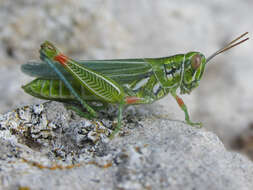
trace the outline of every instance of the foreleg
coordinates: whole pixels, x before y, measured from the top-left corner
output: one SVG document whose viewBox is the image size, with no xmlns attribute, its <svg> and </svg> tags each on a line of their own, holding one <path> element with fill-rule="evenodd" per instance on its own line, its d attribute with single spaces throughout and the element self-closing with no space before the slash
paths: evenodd
<svg viewBox="0 0 253 190">
<path fill-rule="evenodd" d="M 175 92 L 171 92 L 172 95 L 177 102 L 181 109 L 184 111 L 185 115 L 185 119 L 186 123 L 192 126 L 197 126 L 202 127 L 202 123 L 198 122 L 195 122 L 197 123 L 191 121 L 189 115 L 187 108 L 187 107 L 183 101 L 182 98 L 179 97 Z"/>
</svg>

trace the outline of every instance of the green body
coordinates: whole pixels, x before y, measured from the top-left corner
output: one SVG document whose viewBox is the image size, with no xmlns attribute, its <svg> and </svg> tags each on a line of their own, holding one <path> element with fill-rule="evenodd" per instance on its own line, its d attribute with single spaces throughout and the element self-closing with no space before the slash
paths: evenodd
<svg viewBox="0 0 253 190">
<path fill-rule="evenodd" d="M 83 111 L 79 109 L 80 106 L 87 111 L 91 116 L 96 116 L 95 108 L 99 108 L 92 103 L 97 103 L 105 105 L 110 103 L 119 105 L 118 124 L 111 136 L 117 133 L 121 125 L 123 106 L 131 104 L 149 104 L 164 97 L 170 93 L 176 101 L 185 114 L 185 120 L 188 124 L 193 125 L 201 126 L 201 123 L 195 123 L 191 122 L 186 106 L 181 98 L 177 94 L 178 90 L 182 94 L 189 94 L 193 89 L 197 87 L 203 75 L 205 68 L 207 62 L 217 55 L 249 39 L 247 38 L 236 43 L 241 38 L 247 34 L 247 32 L 230 42 L 231 43 L 216 52 L 206 59 L 204 55 L 198 52 L 190 52 L 186 54 L 180 54 L 168 57 L 156 58 L 128 59 L 76 61 L 67 57 L 61 53 L 50 42 L 46 42 L 41 45 L 40 54 L 42 62 L 29 63 L 22 66 L 22 71 L 29 75 L 33 76 L 37 78 L 23 87 L 26 93 L 39 98 L 69 103 L 75 111 L 82 115 Z"/>
<path fill-rule="evenodd" d="M 188 59 L 184 59 L 185 54 L 176 55 L 169 57 L 159 58 L 155 58 L 120 60 L 107 60 L 85 61 L 77 61 L 81 64 L 112 79 L 122 87 L 126 96 L 134 96 L 144 99 L 136 103 L 137 104 L 151 103 L 167 95 L 170 91 L 174 91 L 178 88 L 180 88 L 182 93 L 189 93 L 198 83 L 203 72 L 199 71 L 199 73 L 195 74 L 193 69 L 191 68 L 187 68 L 190 63 L 189 58 L 196 54 L 195 52 L 188 54 Z M 30 75 L 39 77 L 23 87 L 25 91 L 33 96 L 43 99 L 66 102 L 76 101 L 75 97 L 74 97 L 69 90 L 54 72 L 45 72 L 51 68 L 44 62 L 35 64 L 31 63 L 22 66 L 22 70 Z M 74 88 L 83 99 L 87 101 L 106 101 L 99 98 L 81 85 L 80 81 L 74 79 L 66 71 L 64 74 L 68 76 L 69 80 Z M 183 79 L 181 82 L 182 64 L 185 64 L 185 69 Z M 194 74 L 197 76 L 194 78 L 190 77 Z M 61 69 L 63 73 L 65 71 Z"/>
</svg>

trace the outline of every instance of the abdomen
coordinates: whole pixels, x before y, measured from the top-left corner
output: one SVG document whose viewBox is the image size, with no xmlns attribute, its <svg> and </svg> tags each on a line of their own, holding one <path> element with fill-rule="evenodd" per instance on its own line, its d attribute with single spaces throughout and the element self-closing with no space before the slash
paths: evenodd
<svg viewBox="0 0 253 190">
<path fill-rule="evenodd" d="M 39 98 L 42 99 L 58 101 L 66 102 L 71 101 L 76 101 L 75 97 L 73 96 L 69 90 L 64 84 L 61 80 L 55 79 L 49 79 L 37 78 L 26 85 L 22 87 L 26 93 Z M 77 93 L 84 99 L 88 101 L 98 100 L 98 98 L 94 96 L 81 85 L 80 84 L 75 82 L 76 81 L 71 81 L 71 84 Z"/>
</svg>

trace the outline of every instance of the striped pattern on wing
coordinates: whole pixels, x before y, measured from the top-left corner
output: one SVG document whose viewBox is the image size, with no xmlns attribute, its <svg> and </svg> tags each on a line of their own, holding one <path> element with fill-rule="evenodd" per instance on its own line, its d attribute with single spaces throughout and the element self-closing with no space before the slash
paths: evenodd
<svg viewBox="0 0 253 190">
<path fill-rule="evenodd" d="M 150 65 L 142 59 L 120 59 L 116 60 L 96 60 L 78 61 L 79 64 L 84 66 L 91 70 L 96 71 L 94 72 L 100 73 L 112 79 L 121 85 L 133 82 L 133 81 L 147 77 L 152 74 L 152 69 Z M 56 73 L 52 70 L 50 66 L 43 62 L 31 61 L 21 66 L 21 70 L 25 73 L 31 76 L 44 78 L 49 79 L 59 79 Z M 73 80 L 70 74 L 66 72 L 62 66 L 55 62 L 55 65 L 68 79 Z"/>
<path fill-rule="evenodd" d="M 115 103 L 118 102 L 123 101 L 123 98 L 124 94 L 123 90 L 118 84 L 108 77 L 107 77 L 88 68 L 72 60 L 68 61 L 65 68 L 71 73 L 73 77 L 77 79 L 86 88 L 95 95 L 107 102 Z"/>
</svg>

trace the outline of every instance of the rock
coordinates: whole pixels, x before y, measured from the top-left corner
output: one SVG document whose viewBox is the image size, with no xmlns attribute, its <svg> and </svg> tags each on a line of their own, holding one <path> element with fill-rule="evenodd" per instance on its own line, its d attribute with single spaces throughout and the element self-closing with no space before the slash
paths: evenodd
<svg viewBox="0 0 253 190">
<path fill-rule="evenodd" d="M 252 189 L 253 165 L 249 160 L 240 154 L 227 151 L 217 136 L 210 132 L 188 126 L 181 122 L 157 118 L 151 115 L 148 117 L 144 116 L 135 108 L 128 109 L 124 115 L 124 126 L 119 134 L 112 141 L 108 138 L 113 126 L 113 121 L 104 116 L 103 123 L 98 120 L 92 121 L 82 118 L 65 109 L 62 104 L 51 102 L 42 104 L 22 107 L 0 116 L 0 139 L 1 143 L 0 150 L 0 189 L 15 189 L 19 188 L 42 189 L 121 189 L 129 190 L 150 189 L 225 189 L 234 190 L 241 189 L 246 190 Z"/>
<path fill-rule="evenodd" d="M 203 52 L 207 57 L 232 39 L 246 31 L 253 31 L 253 22 L 249 19 L 252 15 L 252 2 L 232 0 L 222 1 L 215 0 L 211 1 L 162 0 L 158 1 L 148 0 L 142 1 L 130 0 L 126 1 L 102 0 L 87 0 L 82 2 L 71 0 L 66 1 L 58 0 L 43 1 L 29 0 L 14 0 L 10 1 L 1 1 L 0 12 L 0 79 L 1 83 L 0 90 L 0 112 L 2 113 L 15 108 L 20 105 L 40 103 L 21 91 L 20 87 L 25 84 L 25 76 L 19 72 L 19 65 L 33 59 L 39 59 L 38 49 L 41 43 L 46 40 L 54 42 L 56 46 L 69 56 L 78 59 L 101 59 L 168 56 L 193 50 Z M 252 43 L 248 41 L 230 52 L 219 56 L 208 65 L 198 88 L 193 91 L 190 96 L 182 97 L 189 109 L 193 121 L 201 121 L 206 129 L 214 132 L 219 136 L 226 147 L 230 147 L 231 142 L 251 125 L 253 108 L 252 102 L 253 90 L 253 77 L 252 72 L 253 68 Z M 183 114 L 173 99 L 169 96 L 156 103 L 157 115 L 167 114 L 166 118 L 183 120 Z M 12 65 L 13 67 L 6 69 L 4 65 Z"/>
<path fill-rule="evenodd" d="M 63 2 L 60 0 L 38 2 L 33 0 L 29 2 L 25 0 L 15 0 L 11 2 L 1 2 L 0 13 L 0 41 L 2 42 L 0 45 L 0 61 L 4 58 L 15 59 L 21 62 L 26 62 L 28 57 L 32 59 L 38 58 L 38 48 L 43 41 L 48 40 L 58 44 L 58 47 L 62 49 L 66 53 L 80 56 L 85 54 L 90 57 L 97 56 L 101 56 L 105 53 L 104 50 L 107 49 L 107 55 L 114 54 L 125 48 L 128 37 L 128 34 L 115 19 L 104 6 L 107 7 L 106 3 L 101 0 L 86 2 L 77 2 L 73 0 Z"/>
</svg>

